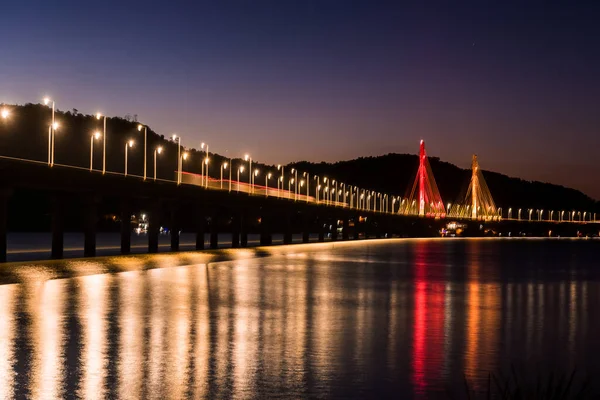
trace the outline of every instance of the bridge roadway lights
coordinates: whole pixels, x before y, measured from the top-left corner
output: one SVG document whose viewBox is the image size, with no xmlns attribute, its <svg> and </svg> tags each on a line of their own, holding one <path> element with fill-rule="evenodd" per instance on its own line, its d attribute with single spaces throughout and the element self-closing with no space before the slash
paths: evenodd
<svg viewBox="0 0 600 400">
<path fill-rule="evenodd" d="M 94 257 L 96 254 L 96 238 L 97 216 L 97 206 L 98 200 L 94 195 L 90 195 L 85 198 L 84 213 L 84 257 Z"/>
<path fill-rule="evenodd" d="M 0 262 L 6 262 L 7 258 L 7 228 L 8 204 L 11 193 L 11 191 L 7 189 L 2 189 L 0 192 Z"/>
<path fill-rule="evenodd" d="M 55 194 L 52 198 L 52 233 L 51 256 L 52 259 L 59 259 L 63 258 L 64 252 L 64 198 L 59 194 Z"/>
</svg>

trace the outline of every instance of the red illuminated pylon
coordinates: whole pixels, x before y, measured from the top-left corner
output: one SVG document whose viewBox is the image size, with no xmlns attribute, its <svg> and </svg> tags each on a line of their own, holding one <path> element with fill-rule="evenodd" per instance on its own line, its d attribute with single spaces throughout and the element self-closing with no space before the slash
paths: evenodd
<svg viewBox="0 0 600 400">
<path fill-rule="evenodd" d="M 420 143 L 419 162 L 419 166 L 415 180 L 410 195 L 407 197 L 406 202 L 401 205 L 400 213 L 407 214 L 416 214 L 422 216 L 445 217 L 445 208 L 437 187 L 430 165 L 427 158 L 424 141 L 422 139 Z"/>
</svg>

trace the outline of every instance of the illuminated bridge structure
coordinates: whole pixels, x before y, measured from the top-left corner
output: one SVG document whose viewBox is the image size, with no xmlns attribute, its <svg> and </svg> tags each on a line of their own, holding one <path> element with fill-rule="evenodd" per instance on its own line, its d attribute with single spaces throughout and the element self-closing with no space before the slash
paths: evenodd
<svg viewBox="0 0 600 400">
<path fill-rule="evenodd" d="M 247 182 L 225 178 L 215 179 L 206 174 L 187 173 L 183 169 L 183 154 L 173 180 L 168 180 L 80 167 L 0 156 L 0 261 L 6 261 L 9 200 L 16 190 L 34 190 L 49 193 L 51 200 L 52 241 L 51 252 L 52 258 L 62 258 L 64 254 L 64 224 L 66 211 L 76 202 L 82 211 L 80 218 L 84 235 L 84 256 L 96 256 L 96 233 L 99 219 L 98 205 L 109 198 L 120 203 L 121 254 L 130 254 L 132 233 L 131 216 L 134 210 L 147 210 L 150 220 L 147 234 L 149 253 L 158 252 L 159 226 L 169 226 L 171 238 L 170 251 L 179 251 L 179 235 L 182 230 L 196 233 L 196 250 L 204 249 L 204 233 L 210 233 L 210 248 L 218 248 L 218 233 L 231 232 L 231 248 L 248 246 L 248 232 L 260 233 L 260 245 L 272 245 L 274 232 L 283 232 L 283 244 L 292 244 L 292 233 L 301 233 L 303 243 L 309 242 L 312 234 L 318 234 L 318 242 L 364 238 L 437 236 L 449 221 L 475 221 L 490 224 L 509 224 L 511 231 L 518 232 L 526 225 L 533 235 L 546 236 L 551 231 L 573 236 L 584 230 L 589 236 L 598 230 L 596 214 L 592 212 L 571 211 L 517 210 L 497 208 L 475 157 L 472 161 L 472 175 L 465 200 L 445 208 L 425 151 L 425 144 L 421 140 L 417 173 L 411 190 L 405 198 L 373 191 L 330 179 L 313 176 L 291 169 L 286 186 L 282 167 L 280 176 L 275 176 L 276 188 L 269 180 L 271 174 L 266 175 L 264 186 L 256 182 L 257 174 L 251 174 Z"/>
</svg>

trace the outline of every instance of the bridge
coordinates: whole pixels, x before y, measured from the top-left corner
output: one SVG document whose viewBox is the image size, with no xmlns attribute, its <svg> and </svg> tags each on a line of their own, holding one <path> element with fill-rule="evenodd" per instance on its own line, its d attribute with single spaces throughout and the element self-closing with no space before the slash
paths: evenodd
<svg viewBox="0 0 600 400">
<path fill-rule="evenodd" d="M 149 209 L 148 252 L 158 252 L 159 227 L 165 222 L 171 229 L 171 251 L 179 251 L 179 232 L 183 229 L 196 232 L 196 250 L 204 249 L 204 232 L 210 230 L 210 247 L 216 249 L 218 232 L 231 231 L 231 247 L 244 247 L 248 245 L 247 235 L 250 230 L 260 231 L 260 245 L 271 245 L 273 232 L 283 232 L 284 244 L 291 243 L 292 232 L 301 230 L 303 242 L 309 242 L 311 233 L 318 233 L 318 240 L 323 242 L 330 231 L 330 240 L 377 237 L 431 235 L 450 221 L 463 222 L 476 221 L 479 226 L 502 223 L 540 223 L 540 232 L 565 230 L 572 234 L 581 230 L 596 232 L 598 222 L 595 213 L 590 211 L 500 208 L 495 205 L 492 194 L 487 186 L 476 155 L 472 160 L 472 174 L 465 197 L 453 203 L 445 203 L 440 194 L 427 157 L 424 140 L 419 145 L 419 163 L 412 188 L 405 196 L 383 193 L 342 182 L 334 178 L 315 175 L 282 166 L 270 172 L 258 171 L 249 156 L 243 157 L 246 165 L 238 166 L 235 174 L 227 163 L 220 164 L 220 178 L 209 175 L 208 145 L 200 174 L 189 172 L 185 168 L 190 156 L 178 141 L 177 167 L 171 179 L 157 178 L 156 165 L 161 146 L 149 153 L 144 140 L 143 175 L 128 173 L 128 150 L 134 144 L 127 140 L 124 144 L 125 156 L 124 171 L 107 171 L 106 166 L 106 149 L 104 145 L 102 168 L 94 168 L 94 141 L 103 136 L 97 132 L 90 139 L 90 168 L 56 163 L 54 155 L 56 123 L 53 119 L 48 128 L 48 161 L 44 161 L 4 156 L 0 156 L 0 261 L 6 261 L 7 247 L 7 219 L 10 195 L 16 190 L 25 189 L 43 190 L 52 195 L 52 258 L 63 258 L 64 215 L 70 204 L 76 202 L 82 206 L 81 222 L 84 233 L 84 256 L 96 256 L 96 235 L 98 216 L 98 205 L 107 199 L 117 199 L 120 205 L 121 254 L 129 254 L 131 247 L 131 214 L 134 209 Z M 1 110 L 0 115 L 4 120 L 10 116 L 7 110 Z M 248 179 L 242 181 L 239 176 L 245 171 Z M 106 117 L 104 117 L 104 137 L 106 137 Z M 146 127 L 140 125 L 139 130 L 145 134 Z M 148 174 L 149 164 L 154 172 Z M 565 229 L 570 224 L 575 229 Z"/>
</svg>

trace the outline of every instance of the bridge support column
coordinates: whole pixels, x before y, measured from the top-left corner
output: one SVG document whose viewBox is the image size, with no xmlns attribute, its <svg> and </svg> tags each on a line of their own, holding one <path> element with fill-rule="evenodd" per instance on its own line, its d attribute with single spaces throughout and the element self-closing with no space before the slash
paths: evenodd
<svg viewBox="0 0 600 400">
<path fill-rule="evenodd" d="M 265 211 L 264 210 L 261 216 L 260 233 L 260 245 L 265 246 L 272 245 L 272 219 L 270 214 Z"/>
<path fill-rule="evenodd" d="M 55 259 L 59 259 L 63 258 L 64 246 L 64 199 L 59 195 L 55 195 L 52 200 L 52 235 L 51 258 Z"/>
<path fill-rule="evenodd" d="M 353 238 L 354 240 L 358 240 L 360 236 L 360 219 L 359 215 L 355 215 L 354 217 Z"/>
<path fill-rule="evenodd" d="M 348 217 L 343 217 L 343 225 L 342 236 L 342 240 L 349 240 L 349 221 Z"/>
<path fill-rule="evenodd" d="M 337 217 L 338 216 L 334 216 L 332 223 L 332 228 L 331 239 L 332 241 L 336 241 L 338 240 Z"/>
<path fill-rule="evenodd" d="M 90 196 L 85 200 L 84 211 L 85 214 L 84 219 L 84 257 L 96 257 L 96 239 L 97 217 L 97 200 L 94 196 Z"/>
<path fill-rule="evenodd" d="M 242 213 L 240 219 L 240 225 L 241 243 L 241 247 L 245 248 L 246 247 L 248 246 L 248 217 L 246 213 Z"/>
<path fill-rule="evenodd" d="M 179 217 L 178 204 L 171 205 L 170 226 L 170 247 L 171 251 L 175 252 L 179 251 L 180 247 L 180 224 Z"/>
<path fill-rule="evenodd" d="M 310 239 L 310 229 L 311 223 L 310 216 L 305 214 L 304 216 L 303 214 L 303 221 L 302 238 L 302 242 L 305 243 L 309 243 Z"/>
<path fill-rule="evenodd" d="M 11 194 L 9 190 L 0 190 L 0 262 L 7 262 L 7 244 L 8 212 L 8 205 L 9 199 Z"/>
<path fill-rule="evenodd" d="M 240 215 L 238 212 L 234 212 L 234 214 L 232 219 L 231 230 L 232 238 L 231 245 L 232 243 L 232 248 L 239 248 L 240 246 L 240 226 L 241 222 Z"/>
<path fill-rule="evenodd" d="M 206 219 L 202 209 L 197 209 L 194 214 L 195 221 L 196 241 L 195 250 L 205 250 L 205 239 Z"/>
<path fill-rule="evenodd" d="M 373 226 L 375 233 L 376 240 L 377 239 L 381 239 L 382 235 L 382 231 L 380 221 L 373 220 Z"/>
<path fill-rule="evenodd" d="M 292 222 L 291 220 L 292 218 L 290 214 L 286 212 L 284 215 L 284 228 L 283 243 L 286 244 L 291 244 L 292 242 L 293 235 L 292 234 Z"/>
<path fill-rule="evenodd" d="M 218 231 L 219 215 L 219 211 L 215 209 L 212 213 L 211 217 L 210 228 L 210 248 L 213 249 L 217 249 L 218 247 Z"/>
<path fill-rule="evenodd" d="M 319 215 L 318 218 L 317 223 L 318 221 L 318 241 L 320 242 L 324 242 L 325 238 L 324 225 L 325 221 L 323 217 Z"/>
<path fill-rule="evenodd" d="M 131 208 L 129 203 L 127 200 L 123 200 L 121 204 L 121 254 L 130 254 L 131 248 Z"/>
<path fill-rule="evenodd" d="M 150 206 L 148 232 L 147 230 L 148 240 L 148 253 L 157 253 L 159 248 L 159 234 L 161 215 L 161 203 L 158 201 L 154 201 Z"/>
</svg>

